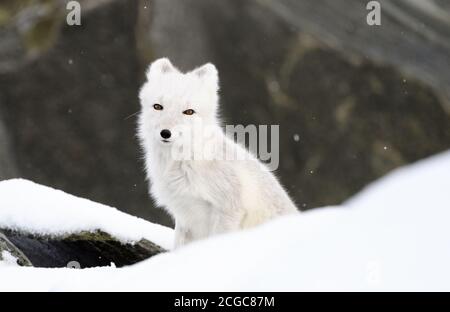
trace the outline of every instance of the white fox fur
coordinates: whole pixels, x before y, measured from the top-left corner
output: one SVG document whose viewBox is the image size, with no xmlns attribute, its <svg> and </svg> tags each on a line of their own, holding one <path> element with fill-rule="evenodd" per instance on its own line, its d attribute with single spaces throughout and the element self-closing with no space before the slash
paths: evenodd
<svg viewBox="0 0 450 312">
<path fill-rule="evenodd" d="M 147 72 L 147 81 L 140 90 L 141 111 L 139 117 L 138 136 L 145 153 L 145 161 L 147 176 L 150 181 L 150 191 L 158 206 L 163 206 L 175 220 L 175 247 L 212 235 L 251 227 L 280 215 L 296 212 L 296 207 L 276 178 L 264 165 L 239 145 L 227 137 L 221 128 L 217 115 L 218 107 L 218 74 L 214 65 L 208 64 L 187 73 L 182 73 L 173 66 L 168 59 L 164 58 L 152 63 Z M 178 130 L 179 126 L 192 127 L 196 119 L 216 130 L 206 137 L 189 141 L 189 144 L 204 144 L 212 154 L 217 153 L 225 147 L 234 152 L 247 155 L 245 160 L 227 160 L 219 157 L 211 159 L 174 159 L 171 150 L 186 143 L 187 134 Z M 163 129 L 171 130 L 171 137 L 164 141 L 160 134 Z M 193 116 L 182 113 L 189 109 L 195 110 Z"/>
</svg>

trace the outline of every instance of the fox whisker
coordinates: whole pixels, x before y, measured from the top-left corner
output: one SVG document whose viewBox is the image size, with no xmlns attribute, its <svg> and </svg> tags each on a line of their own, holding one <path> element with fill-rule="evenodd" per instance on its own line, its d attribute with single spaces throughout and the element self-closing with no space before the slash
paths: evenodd
<svg viewBox="0 0 450 312">
<path fill-rule="evenodd" d="M 126 120 L 127 120 L 132 117 L 138 114 L 140 112 L 138 111 L 130 115 L 123 119 Z"/>
</svg>

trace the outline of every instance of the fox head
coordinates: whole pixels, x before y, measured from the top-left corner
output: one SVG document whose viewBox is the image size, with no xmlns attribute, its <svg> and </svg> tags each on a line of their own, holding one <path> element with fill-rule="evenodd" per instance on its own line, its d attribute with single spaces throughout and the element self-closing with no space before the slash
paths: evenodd
<svg viewBox="0 0 450 312">
<path fill-rule="evenodd" d="M 155 61 L 150 65 L 147 71 L 147 80 L 141 89 L 139 96 L 141 104 L 140 125 L 139 134 L 140 138 L 148 143 L 155 143 L 169 146 L 175 143 L 181 143 L 189 135 L 185 131 L 193 128 L 195 124 L 200 122 L 204 125 L 217 125 L 218 97 L 218 73 L 216 67 L 209 63 L 186 73 L 180 72 L 166 57 Z"/>
</svg>

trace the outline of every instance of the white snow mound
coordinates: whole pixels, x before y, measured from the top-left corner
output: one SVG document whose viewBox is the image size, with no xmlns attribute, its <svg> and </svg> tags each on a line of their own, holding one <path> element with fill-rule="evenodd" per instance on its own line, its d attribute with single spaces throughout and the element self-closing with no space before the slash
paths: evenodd
<svg viewBox="0 0 450 312">
<path fill-rule="evenodd" d="M 0 267 L 0 290 L 65 291 L 128 291 L 132 290 L 143 291 L 450 291 L 450 188 L 450 151 L 397 170 L 369 186 L 340 207 L 329 207 L 317 209 L 294 216 L 280 218 L 251 230 L 219 236 L 197 242 L 171 252 L 158 255 L 138 264 L 120 269 L 108 268 L 76 270 L 70 269 L 42 269 L 7 266 Z M 58 218 L 45 211 L 50 205 L 44 203 L 54 196 L 54 191 L 27 183 L 14 182 L 6 193 L 0 183 L 0 198 L 14 194 L 7 212 L 0 206 L 0 224 L 28 225 L 32 229 L 50 232 L 56 230 L 79 229 L 85 226 L 78 222 L 85 222 L 92 227 L 98 227 L 99 220 L 107 215 L 104 227 L 116 233 L 125 219 L 131 224 L 134 219 L 111 209 L 91 202 L 70 197 L 65 208 L 57 204 Z M 14 200 L 28 193 L 24 186 L 35 192 L 31 210 L 35 213 L 44 208 L 44 214 L 36 219 L 31 215 L 23 215 L 25 200 L 19 206 Z M 150 226 L 141 226 L 148 231 L 146 235 L 153 236 Z M 129 237 L 128 230 L 118 236 Z M 20 216 L 15 216 L 14 209 L 18 209 Z M 133 231 L 136 238 L 140 228 Z M 70 212 L 68 218 L 65 211 L 67 207 Z M 84 217 L 77 216 L 82 210 Z M 61 198 L 69 199 L 64 193 Z M 69 225 L 61 226 L 67 221 Z"/>
</svg>

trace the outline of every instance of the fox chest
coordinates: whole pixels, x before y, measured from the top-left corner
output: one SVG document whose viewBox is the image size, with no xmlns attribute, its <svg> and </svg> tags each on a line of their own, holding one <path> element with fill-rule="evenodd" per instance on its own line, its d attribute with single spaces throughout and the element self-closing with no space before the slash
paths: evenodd
<svg viewBox="0 0 450 312">
<path fill-rule="evenodd" d="M 181 212 L 190 213 L 194 210 L 208 209 L 211 206 L 210 199 L 211 190 L 207 178 L 200 173 L 191 172 L 178 168 L 174 168 L 161 173 L 158 178 L 154 177 L 152 180 L 152 192 L 158 203 L 164 206 L 172 212 L 177 213 Z"/>
</svg>

